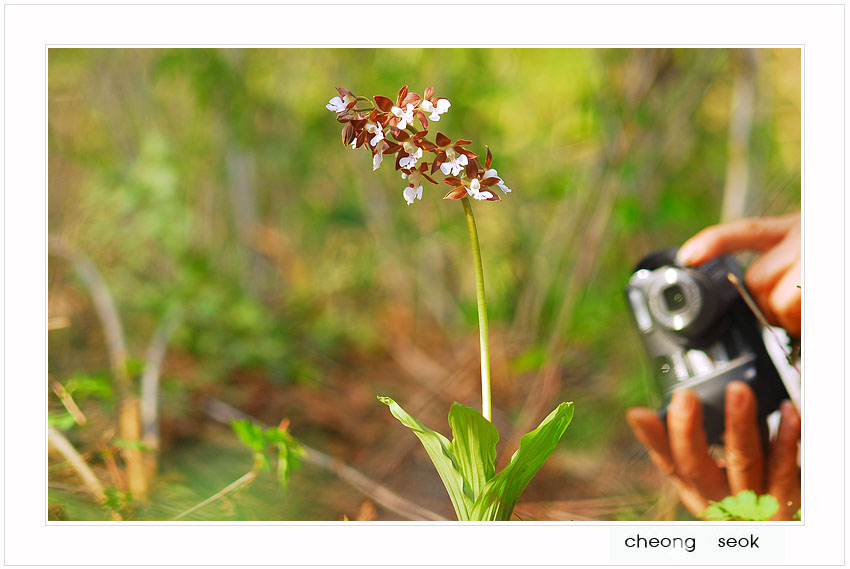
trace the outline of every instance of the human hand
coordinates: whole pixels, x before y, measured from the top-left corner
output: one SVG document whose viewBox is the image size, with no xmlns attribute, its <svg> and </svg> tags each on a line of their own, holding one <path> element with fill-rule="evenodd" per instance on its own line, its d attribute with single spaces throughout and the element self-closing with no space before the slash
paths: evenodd
<svg viewBox="0 0 850 569">
<path fill-rule="evenodd" d="M 698 265 L 719 255 L 747 250 L 764 252 L 749 268 L 746 273 L 747 287 L 767 319 L 772 324 L 781 326 L 792 336 L 799 338 L 801 334 L 801 226 L 800 212 L 786 216 L 743 219 L 706 228 L 687 241 L 679 250 L 676 261 L 683 265 Z"/>
<path fill-rule="evenodd" d="M 788 400 L 781 405 L 781 422 L 775 439 L 769 443 L 765 457 L 757 415 L 756 396 L 747 384 L 736 380 L 728 385 L 725 394 L 725 461 L 717 462 L 709 455 L 701 404 L 694 391 L 681 389 L 674 392 L 667 414 L 667 430 L 655 411 L 644 408 L 632 408 L 627 413 L 627 419 L 636 436 L 647 449 L 655 466 L 670 478 L 677 488 L 683 504 L 697 517 L 709 507 L 709 501 L 717 501 L 745 490 L 753 490 L 758 495 L 766 493 L 776 497 L 780 507 L 772 520 L 790 520 L 800 506 L 800 472 L 797 463 L 797 447 L 801 433 L 801 422 L 798 412 Z"/>
</svg>

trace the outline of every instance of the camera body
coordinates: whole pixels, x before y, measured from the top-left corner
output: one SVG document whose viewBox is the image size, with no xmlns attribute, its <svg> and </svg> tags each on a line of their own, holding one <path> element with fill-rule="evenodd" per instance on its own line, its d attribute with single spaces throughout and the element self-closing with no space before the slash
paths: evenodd
<svg viewBox="0 0 850 569">
<path fill-rule="evenodd" d="M 625 289 L 627 300 L 650 361 L 653 374 L 664 397 L 664 406 L 660 414 L 666 425 L 666 410 L 674 390 L 687 387 L 695 391 L 703 404 L 704 424 L 709 443 L 718 443 L 724 430 L 725 387 L 734 380 L 745 381 L 756 394 L 760 424 L 788 396 L 778 372 L 765 347 L 760 324 L 727 276 L 733 272 L 743 283 L 744 275 L 740 265 L 733 257 L 726 255 L 711 260 L 697 267 L 682 267 L 675 264 L 676 248 L 650 253 L 638 263 Z"/>
</svg>

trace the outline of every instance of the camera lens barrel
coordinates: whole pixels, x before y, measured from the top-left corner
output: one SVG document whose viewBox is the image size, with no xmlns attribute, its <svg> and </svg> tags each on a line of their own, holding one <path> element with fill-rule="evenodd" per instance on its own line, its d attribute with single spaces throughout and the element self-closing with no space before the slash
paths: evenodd
<svg viewBox="0 0 850 569">
<path fill-rule="evenodd" d="M 652 316 L 657 323 L 672 332 L 686 336 L 702 332 L 710 322 L 705 300 L 704 286 L 700 281 L 700 275 L 688 269 L 676 267 L 668 267 L 651 273 L 647 294 L 649 309 Z"/>
</svg>

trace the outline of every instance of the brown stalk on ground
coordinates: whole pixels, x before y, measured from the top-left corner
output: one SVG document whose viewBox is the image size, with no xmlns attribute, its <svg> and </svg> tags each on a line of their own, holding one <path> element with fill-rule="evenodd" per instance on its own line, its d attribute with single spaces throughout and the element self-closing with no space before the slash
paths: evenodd
<svg viewBox="0 0 850 569">
<path fill-rule="evenodd" d="M 59 430 L 53 427 L 49 427 L 48 432 L 48 441 L 68 462 L 77 473 L 84 484 L 87 490 L 99 504 L 104 504 L 107 500 L 104 490 L 103 485 L 73 446 L 62 434 Z M 123 518 L 116 512 L 112 512 L 111 516 L 113 520 L 119 521 Z"/>
<path fill-rule="evenodd" d="M 140 419 L 139 398 L 133 393 L 131 381 L 127 371 L 128 353 L 118 312 L 109 290 L 94 264 L 84 255 L 73 248 L 64 238 L 54 235 L 49 238 L 49 254 L 65 259 L 70 263 L 90 294 L 97 316 L 101 323 L 106 341 L 116 391 L 119 401 L 118 433 L 126 447 L 122 449 L 122 455 L 126 464 L 129 488 L 133 498 L 143 498 L 147 492 L 147 481 L 140 442 Z"/>
</svg>

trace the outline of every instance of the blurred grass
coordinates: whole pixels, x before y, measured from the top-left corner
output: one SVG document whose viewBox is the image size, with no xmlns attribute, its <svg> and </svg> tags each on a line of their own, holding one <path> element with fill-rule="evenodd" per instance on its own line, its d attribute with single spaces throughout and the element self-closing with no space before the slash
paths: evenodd
<svg viewBox="0 0 850 569">
<path fill-rule="evenodd" d="M 719 221 L 726 170 L 731 101 L 740 50 L 438 49 L 49 49 L 49 231 L 71 240 L 102 272 L 120 308 L 131 352 L 141 355 L 159 320 L 175 305 L 185 312 L 167 363 L 164 420 L 172 423 L 175 440 L 205 441 L 192 398 L 205 393 L 237 397 L 244 377 L 303 390 L 328 389 L 331 406 L 344 407 L 346 400 L 332 400 L 342 371 L 380 385 L 410 384 L 403 374 L 380 376 L 385 361 L 402 361 L 410 343 L 449 368 L 474 347 L 477 323 L 469 252 L 460 206 L 440 200 L 446 189 L 426 185 L 424 199 L 408 208 L 400 195 L 405 184 L 387 163 L 373 174 L 367 155 L 340 146 L 338 124 L 324 106 L 340 85 L 360 95 L 394 95 L 403 83 L 420 92 L 430 84 L 453 105 L 432 130 L 473 140 L 472 150 L 493 149 L 495 166 L 514 192 L 500 203 L 476 204 L 494 340 L 503 346 L 506 366 L 496 384 L 495 404 L 514 420 L 546 359 L 546 346 L 556 346 L 559 397 L 576 402 L 576 418 L 558 452 L 580 451 L 599 466 L 616 459 L 603 449 L 621 450 L 627 462 L 638 452 L 621 418 L 626 407 L 652 400 L 642 354 L 622 301 L 622 288 L 635 261 L 650 249 L 677 245 L 703 227 Z M 746 215 L 780 214 L 800 208 L 800 51 L 773 49 L 757 53 L 756 100 L 748 158 L 751 171 Z M 51 374 L 64 383 L 76 374 L 100 375 L 108 368 L 102 337 L 85 296 L 61 261 L 50 259 L 49 315 L 69 317 L 71 328 L 50 332 L 48 357 Z M 192 477 L 198 473 L 178 461 L 180 445 L 164 454 L 164 466 Z M 75 426 L 71 434 L 80 446 L 94 445 L 94 436 Z M 104 415 L 110 414 L 110 398 L 100 399 Z M 650 493 L 653 480 L 634 483 Z"/>
</svg>

